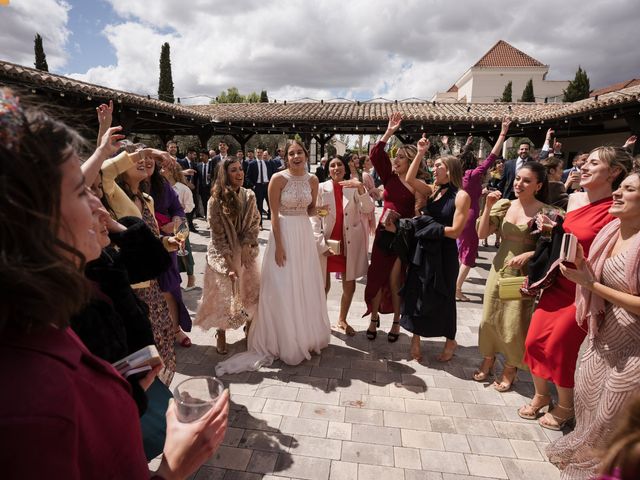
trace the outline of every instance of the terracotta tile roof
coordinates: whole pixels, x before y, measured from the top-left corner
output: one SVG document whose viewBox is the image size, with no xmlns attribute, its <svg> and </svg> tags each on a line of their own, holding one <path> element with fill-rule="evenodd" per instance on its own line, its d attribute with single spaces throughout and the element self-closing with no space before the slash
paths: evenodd
<svg viewBox="0 0 640 480">
<path fill-rule="evenodd" d="M 545 65 L 532 57 L 517 49 L 503 40 L 499 40 L 473 67 L 540 67 Z"/>
<path fill-rule="evenodd" d="M 601 95 L 637 85 L 640 85 L 640 79 L 632 79 L 614 84 L 595 90 L 593 90 L 590 94 L 591 97 L 595 97 L 597 95 Z"/>
<path fill-rule="evenodd" d="M 22 87 L 36 89 L 43 87 L 65 93 L 72 93 L 85 95 L 90 98 L 95 98 L 96 102 L 112 99 L 116 102 L 124 103 L 131 107 L 166 113 L 186 117 L 202 116 L 201 120 L 208 120 L 205 116 L 179 104 L 175 104 L 124 91 L 104 87 L 63 76 L 3 61 L 0 61 L 0 83 L 18 84 Z"/>
<path fill-rule="evenodd" d="M 458 86 L 455 84 L 454 84 L 446 91 L 451 93 L 459 91 L 458 90 Z"/>
</svg>

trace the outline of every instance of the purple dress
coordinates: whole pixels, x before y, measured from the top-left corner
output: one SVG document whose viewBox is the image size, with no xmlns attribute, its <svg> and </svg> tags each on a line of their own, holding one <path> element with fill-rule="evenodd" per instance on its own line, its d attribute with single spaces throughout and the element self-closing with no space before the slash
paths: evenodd
<svg viewBox="0 0 640 480">
<path fill-rule="evenodd" d="M 174 298 L 178 306 L 179 316 L 179 324 L 182 329 L 187 332 L 191 331 L 192 321 L 187 309 L 183 301 L 180 285 L 181 281 L 177 260 L 177 252 L 170 253 L 172 262 L 169 268 L 157 279 L 161 290 L 171 294 Z M 170 218 L 177 216 L 185 217 L 184 211 L 179 201 L 178 195 L 166 180 L 163 184 L 163 190 L 161 195 L 157 195 L 157 192 L 151 192 L 154 202 L 154 211 Z"/>
<path fill-rule="evenodd" d="M 495 162 L 498 157 L 491 153 L 477 168 L 466 170 L 463 177 L 463 190 L 467 192 L 471 199 L 471 204 L 467 221 L 463 231 L 457 241 L 458 247 L 458 255 L 460 263 L 470 267 L 474 267 L 478 251 L 479 240 L 476 229 L 476 221 L 480 213 L 479 205 L 482 194 L 482 182 L 485 175 Z"/>
</svg>

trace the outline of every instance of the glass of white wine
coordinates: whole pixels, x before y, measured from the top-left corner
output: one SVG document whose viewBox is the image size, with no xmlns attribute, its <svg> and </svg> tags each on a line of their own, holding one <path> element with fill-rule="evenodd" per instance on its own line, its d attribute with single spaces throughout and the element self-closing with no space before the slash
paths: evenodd
<svg viewBox="0 0 640 480">
<path fill-rule="evenodd" d="M 189 228 L 188 223 L 186 218 L 182 217 L 176 217 L 174 220 L 174 235 L 179 241 L 184 242 L 186 241 L 189 235 Z M 183 242 L 177 253 L 178 256 L 187 256 L 188 252 L 184 248 L 184 244 Z"/>
</svg>

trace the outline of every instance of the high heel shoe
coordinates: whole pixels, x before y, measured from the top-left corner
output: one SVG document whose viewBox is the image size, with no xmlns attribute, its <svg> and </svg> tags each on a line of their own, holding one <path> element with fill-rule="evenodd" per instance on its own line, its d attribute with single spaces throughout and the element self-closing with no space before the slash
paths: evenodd
<svg viewBox="0 0 640 480">
<path fill-rule="evenodd" d="M 517 367 L 511 366 L 505 364 L 504 371 L 503 369 L 502 377 L 500 382 L 496 381 L 493 384 L 494 389 L 502 393 L 509 391 L 514 383 L 516 382 L 517 371 Z M 509 375 L 506 373 L 509 372 Z"/>
<path fill-rule="evenodd" d="M 393 343 L 397 341 L 400 335 L 399 333 L 392 333 L 391 331 L 389 332 L 388 333 L 388 341 L 389 343 Z M 395 321 L 392 323 L 392 327 L 393 329 L 393 325 L 399 325 L 400 323 L 399 321 Z"/>
<path fill-rule="evenodd" d="M 458 345 L 456 341 L 447 339 L 442 353 L 437 357 L 437 360 L 444 363 L 450 361 L 454 355 Z M 447 346 L 453 344 L 453 348 L 447 348 Z"/>
<path fill-rule="evenodd" d="M 226 343 L 226 335 L 225 331 L 219 331 L 215 334 L 216 340 L 217 338 L 216 349 L 217 353 L 221 355 L 225 355 L 228 353 Z"/>
<path fill-rule="evenodd" d="M 485 357 L 479 369 L 474 372 L 473 376 L 473 380 L 479 382 L 483 382 L 493 375 L 495 361 L 497 357 Z"/>
<path fill-rule="evenodd" d="M 574 409 L 573 407 L 565 407 L 559 404 L 552 409 L 551 409 L 543 416 L 538 420 L 539 425 L 544 428 L 551 430 L 558 431 L 562 430 L 567 425 L 575 420 Z M 559 417 L 552 413 L 557 409 L 561 409 L 570 414 L 567 418 Z M 549 416 L 554 423 L 549 423 L 550 421 Z"/>
<path fill-rule="evenodd" d="M 463 294 L 461 290 L 456 290 L 455 295 L 456 301 L 469 302 L 470 300 L 467 296 Z"/>
<path fill-rule="evenodd" d="M 536 420 L 540 414 L 540 410 L 546 407 L 552 408 L 552 402 L 550 394 L 539 394 L 535 393 L 534 397 L 530 403 L 520 408 L 517 412 L 520 417 L 524 419 L 531 420 Z M 537 398 L 548 398 L 548 401 L 537 407 L 533 405 L 536 399 Z"/>
<path fill-rule="evenodd" d="M 420 362 L 423 358 L 421 352 L 420 337 L 416 335 L 413 335 L 411 343 L 410 352 L 412 359 L 416 360 L 416 361 Z"/>
<path fill-rule="evenodd" d="M 368 329 L 367 328 L 366 335 L 369 340 L 375 340 L 377 336 L 377 330 L 380 326 L 380 320 L 378 315 L 374 321 L 373 317 L 371 320 L 371 324 L 375 324 L 376 328 L 376 330 L 372 331 Z"/>
</svg>

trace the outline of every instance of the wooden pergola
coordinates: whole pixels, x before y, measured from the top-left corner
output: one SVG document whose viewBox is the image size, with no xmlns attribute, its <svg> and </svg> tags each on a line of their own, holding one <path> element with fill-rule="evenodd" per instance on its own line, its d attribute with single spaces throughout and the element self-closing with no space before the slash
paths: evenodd
<svg viewBox="0 0 640 480">
<path fill-rule="evenodd" d="M 511 136 L 528 137 L 536 144 L 541 144 L 548 128 L 554 128 L 558 137 L 587 136 L 626 132 L 640 136 L 640 84 L 572 103 L 444 103 L 413 101 L 392 101 L 286 102 L 231 104 L 185 105 L 165 102 L 145 96 L 108 88 L 14 64 L 0 61 L 0 83 L 27 93 L 35 102 L 61 106 L 72 110 L 73 115 L 65 119 L 92 137 L 98 128 L 95 112 L 96 105 L 113 100 L 115 104 L 114 123 L 122 125 L 126 134 L 156 134 L 164 141 L 177 135 L 192 135 L 198 137 L 204 149 L 212 135 L 231 135 L 244 148 L 254 134 L 299 134 L 308 145 L 313 138 L 317 141 L 323 154 L 326 145 L 335 134 L 374 135 L 384 133 L 389 115 L 396 110 L 404 114 L 403 126 L 396 136 L 404 143 L 415 141 L 425 132 L 431 135 L 472 135 L 483 138 L 492 143 L 500 128 L 500 122 L 505 115 L 511 116 L 515 125 L 510 131 Z"/>
</svg>

